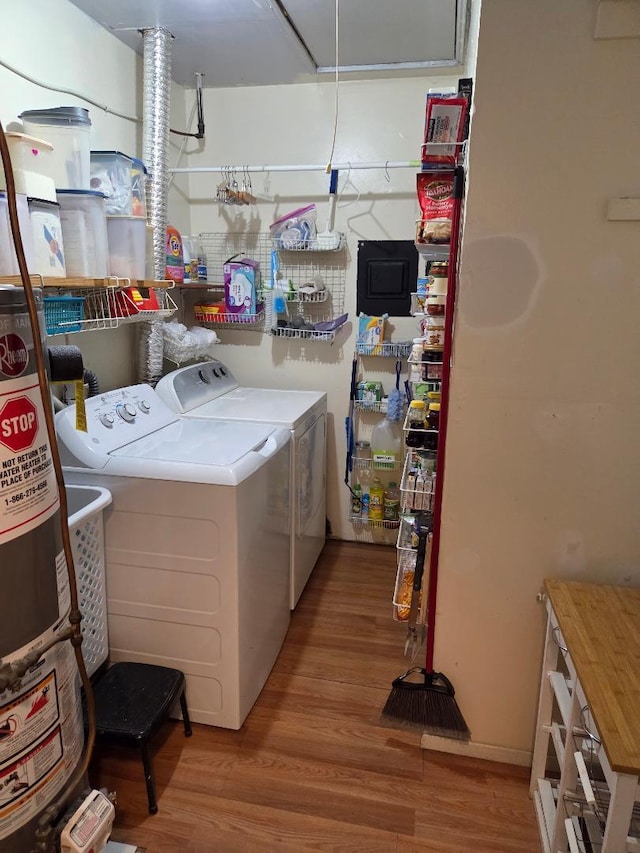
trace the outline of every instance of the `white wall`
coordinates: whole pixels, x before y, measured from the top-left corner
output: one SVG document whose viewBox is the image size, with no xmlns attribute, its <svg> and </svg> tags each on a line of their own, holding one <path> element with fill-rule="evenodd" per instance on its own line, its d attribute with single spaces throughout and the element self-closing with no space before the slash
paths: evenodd
<svg viewBox="0 0 640 853">
<path fill-rule="evenodd" d="M 638 222 L 606 222 L 606 201 L 612 197 L 640 194 L 637 154 L 640 146 L 640 126 L 629 93 L 629 81 L 640 79 L 638 40 L 596 41 L 592 38 L 595 4 L 590 0 L 523 2 L 484 0 L 481 19 L 467 206 L 456 329 L 444 510 L 436 665 L 452 679 L 475 741 L 526 750 L 532 747 L 545 612 L 535 599 L 545 576 L 636 585 L 640 582 L 640 541 L 636 516 L 640 493 L 640 399 L 638 393 L 640 291 Z"/>
<path fill-rule="evenodd" d="M 246 331 L 219 330 L 223 343 L 215 348 L 215 355 L 230 365 L 241 383 L 273 387 L 327 390 L 330 415 L 328 485 L 328 512 L 333 533 L 342 538 L 355 538 L 353 527 L 348 520 L 348 492 L 343 483 L 345 459 L 345 417 L 348 413 L 351 366 L 355 345 L 357 240 L 362 239 L 414 240 L 417 207 L 414 169 L 390 171 L 388 182 L 382 171 L 353 171 L 337 209 L 336 228 L 347 233 L 349 257 L 344 308 L 354 325 L 339 334 L 334 344 L 294 341 Z M 189 165 L 328 163 L 333 127 L 334 86 L 330 83 L 266 87 L 205 90 L 204 100 L 207 134 L 205 149 L 189 157 Z M 404 160 L 416 160 L 420 155 L 424 119 L 425 95 L 430 86 L 457 84 L 457 76 L 340 83 L 340 114 L 334 162 Z M 213 201 L 220 175 L 191 175 L 192 226 L 193 232 L 225 232 L 242 227 L 264 231 L 276 217 L 307 202 L 317 203 L 320 227 L 324 227 L 327 215 L 328 176 L 323 172 L 253 174 L 251 178 L 259 202 L 254 209 L 223 206 Z M 417 334 L 415 319 L 394 319 L 393 340 L 407 340 Z M 385 359 L 387 369 L 380 375 L 388 392 L 395 378 L 393 360 Z M 368 378 L 378 378 L 373 361 L 367 358 Z M 340 173 L 339 192 L 348 175 Z M 395 568 L 390 564 L 390 584 Z"/>
<path fill-rule="evenodd" d="M 141 87 L 142 65 L 140 58 L 129 48 L 66 0 L 2 0 L 3 34 L 0 58 L 29 76 L 53 86 L 76 90 L 99 102 L 128 115 L 140 116 L 142 111 Z M 31 84 L 0 66 L 0 118 L 5 128 L 17 124 L 17 117 L 24 110 L 66 105 L 86 106 L 92 122 L 91 148 L 114 150 L 141 157 L 141 125 L 108 114 L 73 97 L 52 92 Z M 104 389 L 130 383 L 133 378 L 134 327 L 126 326 L 114 331 L 90 332 L 67 336 L 69 342 L 80 346 L 87 365 L 96 371 Z M 188 228 L 189 212 L 185 189 L 187 181 L 183 178 L 176 181 L 169 200 L 177 227 Z M 185 121 L 184 89 L 174 84 L 172 88 L 172 126 L 183 129 Z M 172 159 L 176 156 L 177 148 L 172 145 Z"/>
</svg>

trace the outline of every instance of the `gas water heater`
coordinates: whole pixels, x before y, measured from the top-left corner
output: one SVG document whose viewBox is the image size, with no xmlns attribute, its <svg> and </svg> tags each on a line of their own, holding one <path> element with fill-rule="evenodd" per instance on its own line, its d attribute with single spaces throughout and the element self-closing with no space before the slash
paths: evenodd
<svg viewBox="0 0 640 853">
<path fill-rule="evenodd" d="M 81 758 L 84 736 L 79 680 L 73 648 L 69 640 L 55 644 L 15 683 L 13 664 L 31 652 L 47 645 L 66 627 L 70 604 L 69 586 L 61 533 L 60 504 L 35 364 L 33 338 L 23 289 L 0 285 L 0 850 L 4 853 L 29 853 L 35 846 L 36 830 L 41 812 L 64 791 Z M 42 293 L 34 290 L 41 315 Z"/>
</svg>

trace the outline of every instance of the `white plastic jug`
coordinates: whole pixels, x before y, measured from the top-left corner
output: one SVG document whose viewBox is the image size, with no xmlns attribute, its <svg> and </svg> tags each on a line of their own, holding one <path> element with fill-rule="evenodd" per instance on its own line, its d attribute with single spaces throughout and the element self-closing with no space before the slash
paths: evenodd
<svg viewBox="0 0 640 853">
<path fill-rule="evenodd" d="M 372 458 L 374 467 L 391 469 L 396 467 L 401 457 L 401 428 L 399 423 L 392 421 L 386 417 L 374 426 L 371 438 L 371 446 Z"/>
</svg>

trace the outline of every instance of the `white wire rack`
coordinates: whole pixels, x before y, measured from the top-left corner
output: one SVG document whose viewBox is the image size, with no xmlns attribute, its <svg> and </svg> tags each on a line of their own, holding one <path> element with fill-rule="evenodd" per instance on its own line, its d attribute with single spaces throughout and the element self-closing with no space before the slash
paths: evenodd
<svg viewBox="0 0 640 853">
<path fill-rule="evenodd" d="M 223 309 L 220 313 L 225 319 L 211 321 L 252 329 L 260 328 L 278 337 L 332 342 L 335 338 L 336 331 L 316 330 L 312 328 L 316 323 L 328 322 L 342 315 L 344 307 L 346 271 L 346 253 L 340 248 L 333 250 L 278 250 L 278 283 L 285 300 L 286 310 L 279 318 L 274 317 L 271 283 L 273 241 L 269 233 L 201 233 L 200 238 L 207 259 L 208 281 L 211 288 L 218 291 L 216 298 L 220 304 L 224 299 L 223 265 L 230 259 L 243 256 L 251 258 L 259 263 L 262 276 L 262 286 L 257 297 L 262 299 L 264 309 L 261 316 L 243 315 L 254 319 L 243 321 L 228 318 Z M 305 285 L 309 286 L 310 293 L 303 290 Z"/>
<path fill-rule="evenodd" d="M 356 353 L 360 355 L 382 357 L 407 358 L 411 352 L 412 346 L 412 341 L 405 341 L 401 342 L 384 342 L 376 344 L 367 344 L 360 342 L 356 342 Z"/>
<path fill-rule="evenodd" d="M 115 328 L 126 323 L 132 323 L 170 317 L 177 311 L 177 306 L 167 289 L 152 289 L 152 297 L 150 301 L 137 301 L 131 293 L 123 289 L 124 284 L 104 287 L 75 288 L 72 293 L 52 293 L 48 287 L 43 300 L 43 304 L 46 330 L 48 334 L 66 334 L 83 331 L 91 331 Z M 154 307 L 145 307 L 152 303 Z"/>
</svg>

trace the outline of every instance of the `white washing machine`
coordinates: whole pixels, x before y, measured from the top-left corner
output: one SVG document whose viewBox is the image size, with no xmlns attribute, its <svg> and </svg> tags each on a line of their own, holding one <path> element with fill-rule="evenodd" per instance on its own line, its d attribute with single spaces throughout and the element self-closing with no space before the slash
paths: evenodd
<svg viewBox="0 0 640 853">
<path fill-rule="evenodd" d="M 262 389 L 239 387 L 228 367 L 216 360 L 181 368 L 162 377 L 156 387 L 157 393 L 172 410 L 192 418 L 271 424 L 286 428 L 291 432 L 291 504 L 290 607 L 294 609 L 322 550 L 326 536 L 326 436 L 327 402 L 326 393 L 313 391 Z"/>
<path fill-rule="evenodd" d="M 188 707 L 194 722 L 239 729 L 261 691 L 281 648 L 289 623 L 289 431 L 264 424 L 210 423 L 180 417 L 168 409 L 151 387 L 142 384 L 102 394 L 86 401 L 88 431 L 83 433 L 75 429 L 75 406 L 56 415 L 56 427 L 67 483 L 101 485 L 111 491 L 114 503 L 105 513 L 105 530 L 109 634 L 112 660 L 132 660 L 175 667 L 186 674 Z"/>
</svg>

